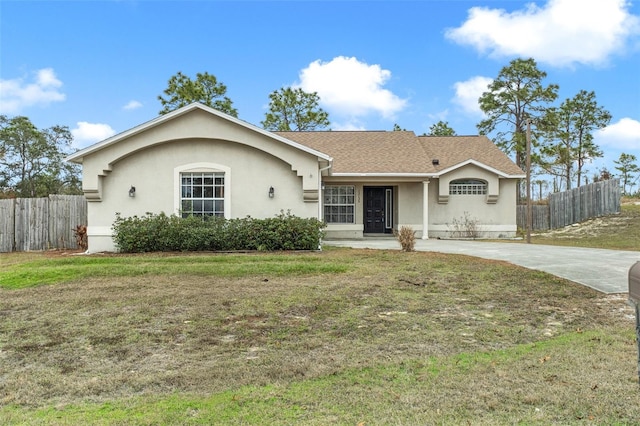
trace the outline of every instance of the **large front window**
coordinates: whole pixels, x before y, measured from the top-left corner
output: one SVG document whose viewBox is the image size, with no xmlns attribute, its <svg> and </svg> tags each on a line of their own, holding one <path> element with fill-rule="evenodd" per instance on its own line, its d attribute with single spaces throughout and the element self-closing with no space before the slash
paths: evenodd
<svg viewBox="0 0 640 426">
<path fill-rule="evenodd" d="M 181 173 L 181 213 L 182 217 L 195 216 L 201 217 L 212 216 L 217 216 L 224 217 L 224 173 L 204 172 L 189 172 L 187 173 Z"/>
<path fill-rule="evenodd" d="M 324 192 L 324 219 L 326 223 L 355 223 L 355 186 L 339 185 L 333 185 L 331 186 L 326 186 Z"/>
</svg>

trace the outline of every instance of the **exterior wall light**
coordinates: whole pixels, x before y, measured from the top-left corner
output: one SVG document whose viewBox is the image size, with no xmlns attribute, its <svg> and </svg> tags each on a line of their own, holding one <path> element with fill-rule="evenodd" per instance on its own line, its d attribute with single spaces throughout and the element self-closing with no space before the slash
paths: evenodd
<svg viewBox="0 0 640 426">
<path fill-rule="evenodd" d="M 129 197 L 135 197 L 136 188 L 133 186 L 132 185 L 128 192 Z"/>
<path fill-rule="evenodd" d="M 274 198 L 275 193 L 274 188 L 272 185 L 269 189 L 269 190 L 268 194 L 269 198 Z"/>
</svg>

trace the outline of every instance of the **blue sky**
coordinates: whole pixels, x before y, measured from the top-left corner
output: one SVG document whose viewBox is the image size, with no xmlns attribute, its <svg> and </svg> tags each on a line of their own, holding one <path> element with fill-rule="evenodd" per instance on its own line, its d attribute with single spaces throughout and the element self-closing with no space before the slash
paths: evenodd
<svg viewBox="0 0 640 426">
<path fill-rule="evenodd" d="M 543 0 L 531 2 L 512 0 L 318 1 L 24 1 L 1 0 L 0 5 L 0 113 L 10 116 L 25 115 L 40 129 L 59 124 L 72 128 L 78 149 L 156 117 L 161 106 L 157 98 L 167 86 L 168 78 L 180 71 L 194 79 L 197 72 L 209 72 L 228 87 L 227 93 L 243 120 L 259 126 L 265 115 L 269 93 L 289 85 L 318 93 L 334 129 L 392 130 L 394 123 L 422 135 L 438 120 L 446 121 L 460 134 L 477 134 L 476 124 L 483 118 L 476 101 L 489 82 L 514 58 L 535 58 L 540 69 L 549 73 L 545 83 L 560 85 L 558 104 L 582 90 L 595 91 L 597 102 L 613 114 L 610 126 L 594 135 L 606 156 L 588 166 L 590 175 L 603 165 L 613 171 L 613 162 L 623 151 L 640 157 L 640 1 L 610 0 Z"/>
</svg>

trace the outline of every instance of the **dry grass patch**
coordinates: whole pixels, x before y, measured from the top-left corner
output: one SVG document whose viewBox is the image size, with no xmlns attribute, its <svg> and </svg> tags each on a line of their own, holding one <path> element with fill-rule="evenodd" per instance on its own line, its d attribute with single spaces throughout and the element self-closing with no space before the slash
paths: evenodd
<svg viewBox="0 0 640 426">
<path fill-rule="evenodd" d="M 618 214 L 595 218 L 562 228 L 541 233 L 533 234 L 532 239 L 533 243 L 569 246 L 640 251 L 640 201 L 634 200 L 622 204 L 620 213 Z"/>
</svg>

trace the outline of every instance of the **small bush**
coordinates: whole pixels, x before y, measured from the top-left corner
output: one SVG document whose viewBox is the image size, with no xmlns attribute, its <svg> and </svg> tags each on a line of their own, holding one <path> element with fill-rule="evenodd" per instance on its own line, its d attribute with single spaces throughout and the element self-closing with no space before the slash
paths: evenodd
<svg viewBox="0 0 640 426">
<path fill-rule="evenodd" d="M 451 231 L 452 238 L 464 238 L 477 239 L 481 237 L 482 233 L 482 229 L 479 223 L 479 219 L 471 217 L 469 213 L 465 211 L 463 216 L 459 219 L 454 218 L 453 221 L 452 226 L 447 225 Z"/>
<path fill-rule="evenodd" d="M 80 249 L 86 250 L 88 246 L 87 231 L 87 225 L 78 225 L 72 229 L 77 244 Z"/>
<path fill-rule="evenodd" d="M 410 252 L 414 251 L 415 244 L 416 240 L 414 230 L 409 226 L 401 226 L 400 231 L 394 230 L 394 236 L 397 238 L 401 245 L 402 251 L 406 252 Z"/>
<path fill-rule="evenodd" d="M 175 215 L 168 216 L 164 213 L 156 214 L 148 213 L 143 217 L 135 216 L 123 219 L 118 213 L 113 226 L 113 239 L 120 252 L 190 251 L 225 251 L 248 250 L 273 251 L 284 250 L 315 250 L 319 248 L 325 224 L 313 218 L 307 219 L 297 217 L 288 213 L 282 212 L 274 218 L 256 219 L 250 217 L 226 220 L 222 218 L 212 217 L 204 219 L 197 217 L 182 218 Z"/>
</svg>

